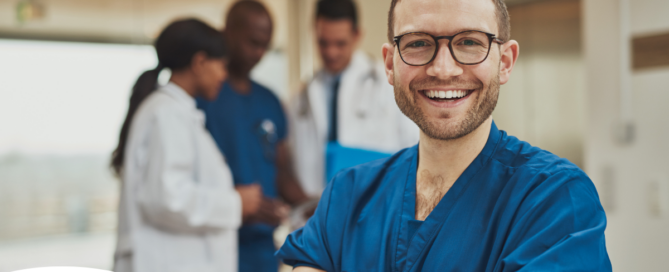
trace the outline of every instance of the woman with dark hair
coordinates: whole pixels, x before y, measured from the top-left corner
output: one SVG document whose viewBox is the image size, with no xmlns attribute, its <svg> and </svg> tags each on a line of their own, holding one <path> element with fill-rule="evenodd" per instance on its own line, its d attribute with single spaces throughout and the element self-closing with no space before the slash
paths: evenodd
<svg viewBox="0 0 669 272">
<path fill-rule="evenodd" d="M 222 35 L 210 26 L 196 19 L 175 21 L 165 28 L 154 43 L 159 63 L 154 70 L 144 72 L 134 85 L 127 115 L 120 134 L 118 146 L 112 156 L 112 167 L 122 180 L 122 189 L 119 212 L 118 240 L 115 255 L 114 272 L 138 271 L 142 272 L 197 271 L 237 271 L 237 231 L 244 215 L 255 213 L 259 207 L 262 193 L 258 185 L 234 188 L 230 171 L 224 159 L 204 125 L 204 115 L 196 107 L 195 98 L 215 99 L 226 76 L 225 61 L 227 53 Z M 163 68 L 169 68 L 172 73 L 169 84 L 157 88 L 157 78 Z"/>
</svg>

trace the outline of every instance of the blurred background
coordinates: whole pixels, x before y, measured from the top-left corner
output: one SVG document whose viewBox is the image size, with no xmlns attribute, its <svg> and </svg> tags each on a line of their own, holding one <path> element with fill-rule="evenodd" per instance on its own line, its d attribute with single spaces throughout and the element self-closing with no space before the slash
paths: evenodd
<svg viewBox="0 0 669 272">
<path fill-rule="evenodd" d="M 233 0 L 0 0 L 0 272 L 39 266 L 66 265 L 110 269 L 115 241 L 116 214 L 119 184 L 108 167 L 110 153 L 115 146 L 132 85 L 141 71 L 155 67 L 157 60 L 150 44 L 164 26 L 176 18 L 195 16 L 218 28 L 223 28 L 224 15 Z M 499 127 L 509 133 L 570 160 L 584 169 L 596 184 L 608 217 L 607 246 L 615 271 L 667 271 L 665 262 L 669 254 L 669 106 L 669 0 L 507 0 L 512 24 L 512 38 L 520 42 L 521 54 L 510 82 L 502 87 L 499 104 L 493 115 Z M 285 102 L 319 66 L 313 35 L 314 0 L 264 0 L 276 23 L 271 49 L 253 72 L 253 78 L 269 87 Z M 380 60 L 382 43 L 386 42 L 386 18 L 390 0 L 357 0 L 364 35 L 361 48 Z"/>
</svg>

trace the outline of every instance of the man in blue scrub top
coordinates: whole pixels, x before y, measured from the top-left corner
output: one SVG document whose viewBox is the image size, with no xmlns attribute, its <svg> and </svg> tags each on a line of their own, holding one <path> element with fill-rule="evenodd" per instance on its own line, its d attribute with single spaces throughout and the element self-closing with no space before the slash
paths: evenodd
<svg viewBox="0 0 669 272">
<path fill-rule="evenodd" d="M 198 101 L 198 106 L 206 113 L 206 125 L 226 159 L 231 170 L 235 185 L 261 184 L 264 197 L 258 213 L 243 218 L 244 225 L 239 229 L 239 271 L 260 272 L 278 272 L 278 260 L 274 255 L 275 247 L 273 239 L 274 228 L 287 216 L 287 210 L 281 199 L 289 204 L 298 205 L 308 200 L 298 184 L 290 164 L 287 145 L 285 140 L 287 127 L 285 115 L 278 99 L 271 91 L 251 80 L 249 76 L 253 67 L 259 62 L 269 45 L 272 33 L 272 22 L 268 12 L 261 3 L 253 1 L 239 1 L 232 6 L 226 18 L 226 28 L 224 32 L 231 53 L 228 62 L 229 79 L 224 84 L 217 99 L 212 102 Z"/>
<path fill-rule="evenodd" d="M 612 271 L 605 244 L 606 217 L 593 184 L 586 174 L 572 163 L 506 134 L 495 126 L 491 114 L 496 106 L 500 85 L 508 81 L 519 52 L 518 42 L 510 40 L 509 17 L 503 0 L 392 0 L 389 16 L 389 42 L 382 48 L 388 82 L 394 86 L 396 101 L 402 112 L 415 122 L 421 130 L 419 145 L 399 152 L 391 157 L 340 171 L 325 189 L 315 214 L 304 227 L 291 234 L 276 255 L 286 263 L 296 267 L 296 271 Z"/>
</svg>

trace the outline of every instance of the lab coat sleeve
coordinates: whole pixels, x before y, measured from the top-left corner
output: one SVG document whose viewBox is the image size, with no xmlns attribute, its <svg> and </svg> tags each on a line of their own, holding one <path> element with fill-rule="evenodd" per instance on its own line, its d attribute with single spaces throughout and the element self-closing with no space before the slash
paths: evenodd
<svg viewBox="0 0 669 272">
<path fill-rule="evenodd" d="M 334 180 L 328 184 L 324 191 L 314 214 L 307 222 L 305 226 L 295 231 L 289 235 L 281 248 L 276 252 L 275 256 L 280 259 L 286 264 L 292 266 L 307 266 L 327 271 L 336 271 L 333 261 L 328 237 L 334 233 L 328 233 L 327 229 L 333 186 L 336 183 L 337 175 Z"/>
<path fill-rule="evenodd" d="M 222 186 L 233 182 L 205 182 L 211 178 L 225 178 L 232 179 L 230 175 L 203 176 L 198 177 L 194 174 L 199 159 L 196 152 L 195 133 L 187 122 L 191 121 L 170 112 L 162 112 L 156 119 L 151 130 L 148 145 L 147 175 L 143 182 L 137 186 L 138 202 L 144 218 L 151 224 L 159 228 L 174 232 L 189 233 L 198 233 L 222 229 L 231 229 L 238 228 L 241 224 L 241 198 L 232 186 Z M 227 167 L 221 158 L 221 167 Z"/>
<path fill-rule="evenodd" d="M 606 250 L 604 232 L 606 225 L 606 217 L 593 184 L 585 174 L 579 171 L 562 171 L 550 176 L 544 181 L 537 185 L 524 199 L 516 215 L 516 219 L 507 239 L 502 255 L 502 259 L 497 263 L 495 271 L 611 271 L 611 264 Z"/>
</svg>

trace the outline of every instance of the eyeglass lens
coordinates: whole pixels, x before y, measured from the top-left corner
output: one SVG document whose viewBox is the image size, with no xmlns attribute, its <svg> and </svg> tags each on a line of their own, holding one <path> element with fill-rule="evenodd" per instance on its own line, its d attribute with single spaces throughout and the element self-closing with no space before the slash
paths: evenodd
<svg viewBox="0 0 669 272">
<path fill-rule="evenodd" d="M 486 34 L 475 31 L 458 33 L 451 41 L 451 45 L 455 59 L 460 62 L 466 64 L 471 64 L 478 63 L 484 60 L 488 53 L 490 44 L 490 39 Z M 425 65 L 431 60 L 436 53 L 438 49 L 434 38 L 428 34 L 422 33 L 410 33 L 401 37 L 398 47 L 403 60 L 410 65 Z"/>
</svg>

